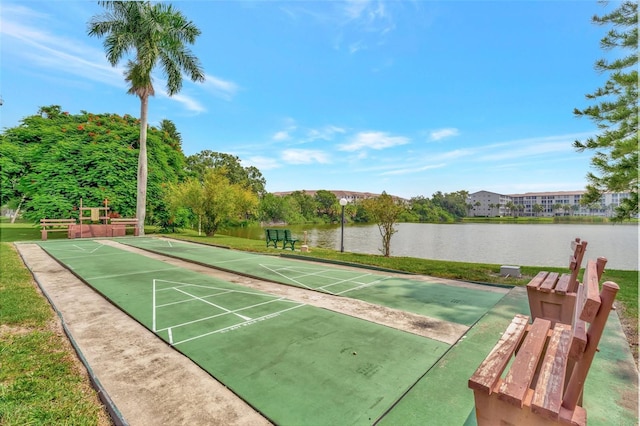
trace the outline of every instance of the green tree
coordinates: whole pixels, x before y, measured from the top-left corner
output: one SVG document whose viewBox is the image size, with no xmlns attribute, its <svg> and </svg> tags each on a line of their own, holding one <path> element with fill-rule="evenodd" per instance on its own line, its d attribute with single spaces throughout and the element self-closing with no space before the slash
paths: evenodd
<svg viewBox="0 0 640 426">
<path fill-rule="evenodd" d="M 535 204 L 532 206 L 532 210 L 535 215 L 535 216 L 539 216 L 540 213 L 544 211 L 544 207 L 542 205 L 538 204 Z"/>
<path fill-rule="evenodd" d="M 333 192 L 326 190 L 318 190 L 315 194 L 314 198 L 316 202 L 317 210 L 317 216 L 323 219 L 328 222 L 332 222 L 339 219 L 337 216 L 337 212 L 340 207 L 338 203 L 338 199 Z"/>
<path fill-rule="evenodd" d="M 82 197 L 84 206 L 101 206 L 104 199 L 108 198 L 111 211 L 125 217 L 134 217 L 136 205 L 136 183 L 137 143 L 139 132 L 137 120 L 128 115 L 82 113 L 73 115 L 61 111 L 59 106 L 41 107 L 37 114 L 22 119 L 18 126 L 4 130 L 0 138 L 0 158 L 2 185 L 2 204 L 17 205 L 23 199 L 23 216 L 36 224 L 42 218 L 69 218 L 78 216 L 76 210 Z M 160 208 L 163 185 L 179 180 L 183 173 L 184 155 L 167 141 L 159 129 L 150 126 L 148 138 L 150 157 L 149 162 L 150 168 L 148 190 L 150 195 L 149 210 L 151 219 Z"/>
<path fill-rule="evenodd" d="M 469 195 L 468 191 L 462 191 L 444 194 L 439 191 L 433 194 L 431 201 L 436 205 L 447 211 L 457 219 L 463 218 L 467 215 L 468 209 L 467 201 Z"/>
<path fill-rule="evenodd" d="M 317 203 L 315 199 L 304 191 L 296 191 L 286 196 L 286 198 L 290 198 L 294 200 L 298 207 L 297 208 L 300 214 L 303 218 L 305 222 L 313 222 L 317 220 L 316 214 L 317 208 Z"/>
<path fill-rule="evenodd" d="M 182 207 L 189 208 L 198 219 L 198 229 L 204 231 L 207 236 L 214 236 L 224 222 L 239 218 L 258 207 L 258 197 L 244 186 L 231 183 L 226 176 L 224 169 L 211 169 L 206 171 L 202 180 L 192 177 L 181 183 L 173 185 L 167 193 L 167 202 L 175 212 Z"/>
<path fill-rule="evenodd" d="M 505 205 L 506 209 L 510 212 L 508 213 L 512 213 L 515 207 L 515 205 L 512 201 L 508 201 Z"/>
<path fill-rule="evenodd" d="M 632 195 L 623 201 L 616 210 L 616 219 L 621 220 L 630 218 L 638 214 L 638 75 L 637 67 L 638 59 L 638 1 L 623 1 L 612 13 L 593 17 L 592 21 L 599 25 L 609 25 L 613 27 L 601 41 L 601 46 L 604 50 L 621 49 L 629 54 L 614 60 L 599 59 L 595 65 L 596 71 L 609 73 L 609 77 L 604 86 L 585 97 L 595 103 L 584 109 L 574 109 L 574 114 L 579 117 L 586 116 L 596 123 L 601 132 L 597 135 L 583 142 L 575 141 L 574 146 L 578 151 L 591 150 L 596 151 L 590 163 L 599 175 L 589 172 L 588 177 L 587 193 L 581 200 L 584 205 L 600 201 L 603 192 L 628 192 Z"/>
<path fill-rule="evenodd" d="M 198 60 L 185 45 L 194 43 L 201 31 L 180 12 L 176 10 L 170 5 L 145 1 L 101 1 L 100 4 L 106 9 L 105 13 L 93 17 L 88 24 L 88 32 L 89 36 L 104 37 L 104 45 L 107 59 L 112 66 L 116 66 L 127 53 L 133 53 L 134 59 L 128 61 L 125 73 L 125 79 L 129 85 L 128 93 L 139 97 L 141 105 L 140 120 L 136 215 L 140 225 L 141 235 L 144 235 L 144 226 L 146 215 L 147 185 L 148 174 L 147 151 L 148 99 L 155 94 L 151 74 L 156 67 L 160 67 L 167 78 L 167 92 L 171 97 L 182 89 L 182 72 L 186 73 L 192 81 L 204 81 L 204 74 Z"/>
<path fill-rule="evenodd" d="M 208 150 L 204 150 L 196 154 L 187 157 L 187 172 L 193 176 L 202 179 L 206 172 L 211 169 L 225 168 L 227 177 L 231 183 L 243 185 L 248 188 L 258 196 L 262 196 L 266 193 L 265 189 L 266 181 L 259 170 L 255 167 L 242 167 L 240 158 L 231 154 L 216 152 Z"/>
<path fill-rule="evenodd" d="M 390 257 L 390 245 L 392 235 L 397 232 L 394 226 L 400 216 L 406 209 L 404 205 L 400 200 L 396 200 L 384 191 L 380 196 L 363 200 L 363 205 L 378 226 L 382 239 L 382 243 L 383 247 L 381 251 L 385 257 Z"/>
</svg>

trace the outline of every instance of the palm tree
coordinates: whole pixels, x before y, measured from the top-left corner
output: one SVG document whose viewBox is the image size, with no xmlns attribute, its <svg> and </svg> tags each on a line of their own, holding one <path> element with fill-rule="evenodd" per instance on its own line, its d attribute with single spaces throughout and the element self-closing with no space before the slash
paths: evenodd
<svg viewBox="0 0 640 426">
<path fill-rule="evenodd" d="M 136 213 L 139 225 L 140 235 L 144 235 L 144 226 L 146 213 L 147 169 L 147 151 L 148 99 L 155 94 L 151 74 L 155 67 L 159 66 L 167 77 L 167 92 L 170 97 L 182 89 L 182 72 L 186 73 L 192 81 L 204 81 L 204 75 L 198 59 L 185 45 L 194 43 L 200 31 L 195 25 L 170 5 L 159 3 L 152 4 L 148 1 L 101 1 L 100 4 L 106 9 L 105 13 L 92 17 L 87 29 L 90 36 L 105 37 L 103 42 L 107 59 L 112 66 L 116 66 L 124 56 L 130 52 L 135 55 L 134 59 L 128 61 L 124 75 L 129 86 L 128 93 L 139 97 L 141 103 L 139 153 L 137 184 L 137 202 Z"/>
<path fill-rule="evenodd" d="M 544 207 L 542 205 L 538 204 L 534 204 L 532 207 L 533 212 L 534 212 L 536 217 L 540 215 L 538 214 L 544 211 Z"/>
</svg>

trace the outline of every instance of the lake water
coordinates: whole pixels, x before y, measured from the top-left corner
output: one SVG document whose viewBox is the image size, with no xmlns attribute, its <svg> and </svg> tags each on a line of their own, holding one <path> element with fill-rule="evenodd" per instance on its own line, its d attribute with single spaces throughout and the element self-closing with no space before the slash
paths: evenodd
<svg viewBox="0 0 640 426">
<path fill-rule="evenodd" d="M 607 257 L 608 261 L 607 268 L 626 270 L 638 270 L 638 225 L 626 224 L 447 224 L 401 223 L 396 225 L 397 232 L 391 238 L 391 255 L 443 260 L 523 266 L 567 266 L 570 252 L 569 242 L 577 237 L 588 242 L 585 258 Z M 372 254 L 381 254 L 381 237 L 377 225 L 344 225 L 344 251 Z M 302 241 L 306 230 L 309 248 L 318 247 L 340 250 L 341 229 L 339 225 L 294 225 L 286 227 Z M 264 230 L 258 226 L 229 231 L 228 234 L 247 238 L 264 239 Z"/>
</svg>

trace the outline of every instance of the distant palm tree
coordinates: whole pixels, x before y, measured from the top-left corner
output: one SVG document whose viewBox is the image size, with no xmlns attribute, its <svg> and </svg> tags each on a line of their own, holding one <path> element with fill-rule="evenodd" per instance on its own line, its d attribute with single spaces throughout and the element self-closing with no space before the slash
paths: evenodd
<svg viewBox="0 0 640 426">
<path fill-rule="evenodd" d="M 534 212 L 536 217 L 540 215 L 538 214 L 544 211 L 544 207 L 542 205 L 538 204 L 534 204 L 532 207 L 533 212 Z"/>
<path fill-rule="evenodd" d="M 152 4 L 148 1 L 100 1 L 106 12 L 91 19 L 88 26 L 89 36 L 105 37 L 103 42 L 107 59 L 112 66 L 116 66 L 126 54 L 131 53 L 136 57 L 128 61 L 124 75 L 129 86 L 128 93 L 138 96 L 141 102 L 139 154 L 137 182 L 137 202 L 136 213 L 140 230 L 140 235 L 144 235 L 144 225 L 146 213 L 147 171 L 147 150 L 148 98 L 155 94 L 151 74 L 155 67 L 159 66 L 167 77 L 167 91 L 170 97 L 182 89 L 182 71 L 186 73 L 192 81 L 204 81 L 204 76 L 199 61 L 185 45 L 194 43 L 201 31 L 170 5 L 159 3 Z"/>
</svg>

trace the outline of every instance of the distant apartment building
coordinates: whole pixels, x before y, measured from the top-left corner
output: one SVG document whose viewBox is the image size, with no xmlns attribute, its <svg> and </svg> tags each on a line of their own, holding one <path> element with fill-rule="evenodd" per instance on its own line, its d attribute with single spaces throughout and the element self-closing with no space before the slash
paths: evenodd
<svg viewBox="0 0 640 426">
<path fill-rule="evenodd" d="M 373 198 L 380 196 L 381 194 L 366 192 L 349 191 L 339 190 L 327 190 L 335 195 L 337 199 L 346 199 L 348 203 L 352 204 L 366 199 Z M 303 192 L 309 196 L 314 197 L 318 191 L 316 190 L 299 190 L 298 192 Z M 282 192 L 274 192 L 273 194 L 277 196 L 286 196 L 298 191 L 286 191 Z M 407 202 L 408 200 L 394 195 L 390 195 L 395 199 L 400 201 Z"/>
<path fill-rule="evenodd" d="M 504 216 L 544 217 L 557 216 L 602 216 L 609 217 L 614 215 L 615 208 L 619 206 L 622 200 L 629 197 L 630 193 L 605 193 L 599 202 L 584 206 L 580 202 L 586 191 L 535 192 L 520 194 L 500 194 L 487 191 L 479 191 L 469 195 L 468 201 L 469 211 L 469 216 L 495 217 Z"/>
</svg>

